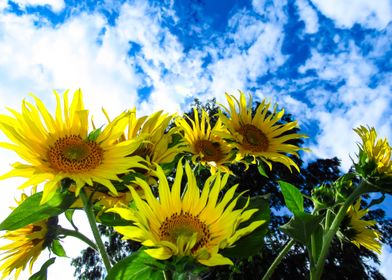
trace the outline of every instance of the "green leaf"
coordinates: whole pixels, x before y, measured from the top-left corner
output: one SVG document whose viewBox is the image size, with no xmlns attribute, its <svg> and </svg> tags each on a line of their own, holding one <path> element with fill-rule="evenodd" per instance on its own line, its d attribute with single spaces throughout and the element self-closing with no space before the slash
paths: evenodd
<svg viewBox="0 0 392 280">
<path fill-rule="evenodd" d="M 29 280 L 47 280 L 47 271 L 48 267 L 54 263 L 56 258 L 51 258 L 45 262 L 42 266 L 40 270 L 36 273 L 30 276 Z"/>
<path fill-rule="evenodd" d="M 67 257 L 66 253 L 64 249 L 59 240 L 55 239 L 57 240 L 53 240 L 51 247 L 52 252 L 58 256 L 61 257 Z"/>
<path fill-rule="evenodd" d="M 158 280 L 164 280 L 163 272 L 165 268 L 165 265 L 155 259 L 151 257 L 141 249 L 137 252 L 133 253 L 128 257 L 122 260 L 112 267 L 112 268 L 108 273 L 106 280 L 137 280 L 141 279 Z"/>
<path fill-rule="evenodd" d="M 283 231 L 283 232 L 297 241 L 305 245 L 309 246 L 311 239 L 311 234 L 318 228 L 323 217 L 322 216 L 314 215 L 306 213 L 302 213 L 302 214 L 292 217 L 289 222 L 279 228 Z"/>
<path fill-rule="evenodd" d="M 287 208 L 295 215 L 299 215 L 303 213 L 304 213 L 304 209 L 303 202 L 304 202 L 303 197 L 300 191 L 294 186 L 289 183 L 283 181 L 279 181 L 279 182 L 281 189 Z"/>
<path fill-rule="evenodd" d="M 131 224 L 132 222 L 121 218 L 121 216 L 116 213 L 106 212 L 104 213 L 102 213 L 98 218 L 100 223 L 104 224 L 108 226 L 127 226 Z"/>
<path fill-rule="evenodd" d="M 251 218 L 247 221 L 240 224 L 239 228 L 245 227 L 255 221 L 261 220 L 265 220 L 265 223 L 263 224 L 248 235 L 244 236 L 234 243 L 234 247 L 228 248 L 221 251 L 222 255 L 229 257 L 247 257 L 255 255 L 260 252 L 264 244 L 264 237 L 267 232 L 270 219 L 270 209 L 268 201 L 265 197 L 261 196 L 255 196 L 250 199 L 249 205 L 247 209 L 252 209 L 256 208 L 260 210 L 253 214 Z M 248 198 L 241 197 L 238 204 L 243 204 Z"/>
<path fill-rule="evenodd" d="M 74 193 L 71 193 L 67 191 L 63 192 L 62 193 L 59 189 L 52 198 L 46 203 L 41 205 L 40 203 L 42 196 L 42 192 L 36 193 L 29 197 L 25 200 L 16 208 L 11 213 L 0 225 L 0 230 L 13 230 L 18 229 L 30 224 L 41 221 L 60 214 L 67 210 L 70 205 L 76 200 Z"/>
</svg>

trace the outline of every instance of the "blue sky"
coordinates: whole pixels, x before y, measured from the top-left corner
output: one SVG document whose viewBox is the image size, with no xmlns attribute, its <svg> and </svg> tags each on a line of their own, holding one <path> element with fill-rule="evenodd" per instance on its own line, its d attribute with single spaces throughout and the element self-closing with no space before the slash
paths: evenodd
<svg viewBox="0 0 392 280">
<path fill-rule="evenodd" d="M 103 105 L 113 116 L 123 110 L 136 106 L 141 115 L 162 109 L 171 112 L 186 110 L 194 97 L 204 100 L 214 97 L 224 103 L 224 92 L 236 93 L 239 89 L 251 93 L 258 99 L 266 97 L 276 102 L 299 121 L 302 131 L 310 136 L 307 145 L 313 150 L 305 158 L 337 156 L 342 159 L 342 167 L 345 172 L 351 165 L 350 155 L 354 157 L 358 138 L 351 129 L 361 124 L 367 124 L 376 128 L 380 135 L 392 140 L 392 73 L 392 4 L 390 0 L 348 0 L 204 1 L 124 1 L 2 0 L 0 7 L 0 112 L 5 112 L 4 107 L 19 108 L 21 100 L 31 91 L 53 106 L 52 89 L 61 90 L 82 88 L 87 105 L 99 121 Z M 1 170 L 7 170 L 10 160 L 0 166 Z M 12 158 L 12 154 L 1 151 L 3 157 Z"/>
</svg>

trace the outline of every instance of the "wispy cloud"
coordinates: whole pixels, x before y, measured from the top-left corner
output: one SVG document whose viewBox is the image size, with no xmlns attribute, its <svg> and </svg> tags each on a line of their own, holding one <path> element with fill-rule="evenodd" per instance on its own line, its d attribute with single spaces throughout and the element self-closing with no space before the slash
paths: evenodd
<svg viewBox="0 0 392 280">
<path fill-rule="evenodd" d="M 391 248 L 387 246 L 383 246 L 382 251 L 382 253 L 380 259 L 381 264 L 379 269 L 381 273 L 385 276 L 387 280 L 392 280 L 392 276 L 390 272 L 390 270 L 392 266 L 392 253 Z"/>
<path fill-rule="evenodd" d="M 384 29 L 392 19 L 392 8 L 389 0 L 370 1 L 366 0 L 347 1 L 333 0 L 326 1 L 320 0 L 311 0 L 314 5 L 326 16 L 332 19 L 338 27 L 347 28 L 351 28 L 355 23 L 371 28 Z"/>
<path fill-rule="evenodd" d="M 224 91 L 235 92 L 239 89 L 254 92 L 257 97 L 267 96 L 279 102 L 297 117 L 301 123 L 316 122 L 319 130 L 312 146 L 316 156 L 340 156 L 346 169 L 351 164 L 348 155 L 354 149 L 352 128 L 363 122 L 375 126 L 389 138 L 392 133 L 383 118 L 388 118 L 391 99 L 389 95 L 391 86 L 390 71 L 379 71 L 391 51 L 388 38 L 391 28 L 386 26 L 390 19 L 390 6 L 385 0 L 372 4 L 358 0 L 351 9 L 347 9 L 346 4 L 328 4 L 324 1 L 314 1 L 298 0 L 295 5 L 279 1 L 258 1 L 254 0 L 251 7 L 244 7 L 231 14 L 224 32 L 217 36 L 206 29 L 208 25 L 202 26 L 200 30 L 192 29 L 194 34 L 205 32 L 208 36 L 194 46 L 186 47 L 172 27 L 180 21 L 172 3 L 167 5 L 152 5 L 144 1 L 135 1 L 113 6 L 110 12 L 119 16 L 110 20 L 101 11 L 109 1 L 99 9 L 73 11 L 59 24 L 36 24 L 38 15 L 25 13 L 20 15 L 8 12 L 4 7 L 0 15 L 0 73 L 0 96 L 10 104 L 31 91 L 43 96 L 54 88 L 59 90 L 82 88 L 86 94 L 86 98 L 96 113 L 103 104 L 112 115 L 119 111 L 135 106 L 142 112 L 149 113 L 155 110 L 165 109 L 172 112 L 184 109 L 193 95 L 203 99 L 215 97 L 222 102 Z M 364 33 L 362 41 L 358 41 L 347 31 L 340 29 L 331 37 L 330 27 L 322 15 L 332 18 L 337 26 L 347 29 L 357 22 L 367 28 L 386 29 Z M 25 1 L 16 3 L 23 8 L 28 6 L 49 5 L 49 2 Z M 51 2 L 50 7 L 56 11 L 64 9 L 62 1 Z M 334 127 L 339 127 L 341 131 L 338 136 Z"/>
<path fill-rule="evenodd" d="M 66 7 L 65 6 L 64 0 L 13 0 L 13 2 L 19 5 L 21 9 L 26 9 L 26 7 L 30 7 L 45 6 L 49 7 L 53 12 L 59 12 Z"/>
</svg>

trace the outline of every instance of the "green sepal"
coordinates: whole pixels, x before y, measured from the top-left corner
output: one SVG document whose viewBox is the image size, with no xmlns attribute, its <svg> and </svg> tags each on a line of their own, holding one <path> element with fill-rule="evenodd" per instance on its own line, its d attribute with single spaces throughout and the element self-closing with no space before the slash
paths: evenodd
<svg viewBox="0 0 392 280">
<path fill-rule="evenodd" d="M 69 209 L 67 210 L 66 210 L 64 214 L 65 214 L 65 216 L 67 219 L 71 224 L 75 230 L 78 230 L 77 226 L 74 224 L 73 219 L 73 215 L 75 211 L 75 209 Z"/>
<path fill-rule="evenodd" d="M 158 280 L 164 280 L 164 276 L 163 272 L 165 268 L 164 264 L 153 258 L 143 251 L 143 249 L 139 249 L 139 251 L 133 253 L 113 266 L 108 273 L 106 280 L 137 280 L 141 279 Z"/>
<path fill-rule="evenodd" d="M 102 128 L 97 128 L 99 129 L 96 129 L 90 132 L 88 136 L 87 135 L 87 140 L 90 141 L 96 141 L 99 135 L 101 134 Z"/>
<path fill-rule="evenodd" d="M 44 263 L 41 268 L 38 272 L 30 276 L 31 277 L 27 280 L 47 280 L 47 271 L 48 267 L 54 263 L 56 258 L 54 257 L 55 258 L 51 258 Z"/>
<path fill-rule="evenodd" d="M 176 256 L 167 261 L 166 262 L 166 273 L 171 275 L 171 279 L 181 280 L 185 280 L 200 279 L 198 276 L 200 273 L 205 271 L 209 268 L 197 262 L 193 257 L 189 256 Z"/>
<path fill-rule="evenodd" d="M 15 230 L 23 227 L 27 225 L 47 219 L 51 217 L 56 216 L 66 211 L 69 207 L 76 199 L 74 193 L 66 191 L 62 192 L 59 190 L 57 190 L 53 197 L 49 201 L 44 204 L 40 204 L 42 196 L 42 192 L 36 193 L 25 199 L 18 207 L 14 209 L 11 213 L 0 225 L 0 230 Z"/>
<path fill-rule="evenodd" d="M 260 162 L 258 162 L 257 167 L 260 175 L 265 176 L 263 177 L 269 178 L 264 168 L 262 163 Z"/>
<path fill-rule="evenodd" d="M 289 222 L 279 228 L 286 234 L 291 237 L 295 240 L 309 247 L 311 239 L 311 235 L 320 225 L 320 223 L 323 218 L 322 216 L 309 214 L 307 213 L 303 213 L 292 217 Z"/>
<path fill-rule="evenodd" d="M 298 188 L 297 188 L 291 184 L 283 181 L 279 181 L 279 184 L 281 188 L 281 191 L 284 197 L 285 203 L 287 207 L 295 216 L 300 215 L 304 213 L 304 201 L 302 193 L 300 192 Z"/>
<path fill-rule="evenodd" d="M 266 222 L 257 228 L 252 232 L 236 241 L 233 247 L 223 249 L 220 253 L 225 256 L 230 258 L 235 257 L 249 257 L 258 254 L 263 247 L 264 243 L 264 237 L 268 231 L 268 227 L 270 219 L 270 210 L 269 203 L 266 196 L 257 196 L 250 198 L 249 203 L 247 209 L 252 209 L 256 208 L 260 210 L 253 214 L 251 218 L 247 221 L 241 223 L 238 229 L 243 228 L 255 221 L 264 220 Z M 242 196 L 239 200 L 238 204 L 243 205 L 248 199 Z"/>
<path fill-rule="evenodd" d="M 56 255 L 60 257 L 67 257 L 67 255 L 64 249 L 59 240 L 56 239 L 52 241 L 51 247 L 51 251 Z"/>
</svg>

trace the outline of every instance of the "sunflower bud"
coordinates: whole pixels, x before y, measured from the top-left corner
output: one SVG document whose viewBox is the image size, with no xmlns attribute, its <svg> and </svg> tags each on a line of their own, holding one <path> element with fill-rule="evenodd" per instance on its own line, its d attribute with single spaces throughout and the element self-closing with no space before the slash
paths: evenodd
<svg viewBox="0 0 392 280">
<path fill-rule="evenodd" d="M 358 145 L 359 147 L 358 162 L 354 163 L 355 169 L 359 175 L 370 181 L 379 190 L 385 192 L 392 193 L 392 176 L 391 147 L 386 139 L 377 139 L 377 134 L 374 128 L 361 126 L 353 130 L 361 137 L 362 143 Z"/>
</svg>

